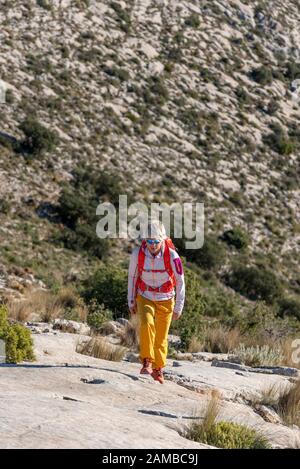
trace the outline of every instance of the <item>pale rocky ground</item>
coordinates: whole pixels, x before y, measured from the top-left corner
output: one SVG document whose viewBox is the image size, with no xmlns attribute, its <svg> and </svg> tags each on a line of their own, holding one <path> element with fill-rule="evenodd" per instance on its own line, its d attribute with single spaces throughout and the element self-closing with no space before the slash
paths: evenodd
<svg viewBox="0 0 300 469">
<path fill-rule="evenodd" d="M 206 448 L 207 446 L 190 441 L 181 436 L 178 431 L 190 423 L 192 418 L 202 415 L 212 390 L 218 390 L 221 397 L 221 409 L 220 418 L 245 424 L 260 430 L 269 438 L 274 447 L 300 447 L 300 431 L 295 427 L 291 428 L 281 424 L 267 422 L 247 404 L 247 399 L 273 383 L 290 386 L 290 379 L 284 376 L 250 373 L 241 373 L 234 370 L 211 366 L 211 356 L 207 354 L 195 362 L 169 360 L 166 369 L 166 380 L 164 385 L 154 382 L 151 377 L 143 377 L 139 375 L 140 364 L 127 361 L 111 362 L 82 355 L 75 352 L 76 343 L 87 336 L 52 331 L 50 327 L 49 332 L 34 334 L 36 362 L 17 365 L 1 365 L 0 382 L 1 405 L 0 412 L 0 448 Z"/>
</svg>

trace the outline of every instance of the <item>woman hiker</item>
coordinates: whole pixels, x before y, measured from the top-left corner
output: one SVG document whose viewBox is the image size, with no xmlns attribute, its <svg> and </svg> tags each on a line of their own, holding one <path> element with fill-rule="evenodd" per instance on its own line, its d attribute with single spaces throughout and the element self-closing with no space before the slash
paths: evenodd
<svg viewBox="0 0 300 469">
<path fill-rule="evenodd" d="M 141 374 L 149 374 L 163 385 L 164 380 L 162 369 L 166 364 L 166 360 L 168 348 L 168 332 L 172 319 L 177 320 L 182 314 L 185 296 L 185 286 L 183 269 L 181 260 L 171 239 L 167 237 L 163 223 L 153 221 L 148 223 L 147 231 L 143 233 L 141 246 L 133 248 L 130 260 L 128 278 L 128 304 L 131 314 L 138 313 L 140 328 L 140 360 L 143 365 L 140 371 Z M 176 287 L 176 302 L 175 299 L 175 285 Z"/>
</svg>

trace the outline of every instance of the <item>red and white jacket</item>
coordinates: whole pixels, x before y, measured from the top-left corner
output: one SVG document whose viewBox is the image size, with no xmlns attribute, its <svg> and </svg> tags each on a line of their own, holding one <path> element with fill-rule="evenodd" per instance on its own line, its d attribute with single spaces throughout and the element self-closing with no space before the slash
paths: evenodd
<svg viewBox="0 0 300 469">
<path fill-rule="evenodd" d="M 162 247 L 158 254 L 154 256 L 146 247 L 142 247 L 145 254 L 144 269 L 142 272 L 141 278 L 149 287 L 158 287 L 171 279 L 167 271 L 162 271 L 165 269 L 164 260 L 164 255 L 165 243 L 163 243 Z M 138 246 L 133 249 L 130 259 L 128 277 L 128 305 L 130 309 L 134 305 L 136 294 L 138 293 L 151 300 L 157 301 L 170 299 L 175 296 L 175 288 L 167 292 L 161 292 L 148 290 L 142 291 L 138 286 L 136 292 L 136 283 L 138 275 L 138 258 L 140 247 Z M 181 315 L 183 309 L 185 297 L 185 289 L 184 274 L 181 260 L 176 250 L 169 248 L 170 254 L 170 264 L 175 277 L 176 285 L 176 297 L 174 309 L 174 312 Z"/>
</svg>

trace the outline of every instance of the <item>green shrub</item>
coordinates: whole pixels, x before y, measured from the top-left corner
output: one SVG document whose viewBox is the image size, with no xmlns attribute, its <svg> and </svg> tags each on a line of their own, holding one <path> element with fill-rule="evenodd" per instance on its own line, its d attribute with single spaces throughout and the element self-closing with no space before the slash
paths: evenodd
<svg viewBox="0 0 300 469">
<path fill-rule="evenodd" d="M 83 251 L 87 252 L 91 255 L 103 260 L 107 258 L 109 251 L 110 243 L 109 239 L 102 239 L 97 236 L 94 223 L 86 224 L 78 222 L 73 230 L 67 227 L 63 227 L 52 236 L 51 241 L 55 243 L 62 243 L 65 248 L 74 250 L 75 251 Z"/>
<path fill-rule="evenodd" d="M 280 347 L 271 347 L 268 345 L 247 347 L 243 344 L 240 344 L 237 348 L 233 350 L 233 356 L 240 360 L 244 364 L 248 366 L 273 365 L 281 364 L 283 359 L 283 355 L 282 351 Z"/>
<path fill-rule="evenodd" d="M 285 65 L 286 70 L 284 74 L 286 78 L 288 78 L 289 81 L 292 81 L 298 78 L 300 78 L 300 63 L 296 63 L 295 61 L 290 61 L 292 62 L 287 62 Z"/>
<path fill-rule="evenodd" d="M 278 302 L 279 310 L 279 315 L 282 317 L 289 316 L 293 316 L 298 319 L 300 320 L 300 300 L 296 298 L 292 298 L 284 297 L 285 298 L 281 298 Z"/>
<path fill-rule="evenodd" d="M 239 191 L 231 191 L 233 192 L 229 192 L 228 196 L 229 194 L 228 200 L 233 204 L 238 207 L 243 208 L 245 204 L 245 200 L 242 193 Z"/>
<path fill-rule="evenodd" d="M 26 152 L 31 155 L 37 156 L 42 154 L 45 152 L 51 152 L 55 148 L 58 143 L 58 137 L 56 133 L 50 130 L 42 125 L 36 120 L 32 118 L 28 118 L 21 123 L 20 128 L 25 135 L 25 139 L 21 143 L 21 148 Z"/>
<path fill-rule="evenodd" d="M 163 79 L 159 76 L 151 76 L 148 80 L 148 87 L 144 89 L 143 94 L 144 101 L 149 104 L 156 105 L 154 106 L 160 105 L 164 105 L 166 100 L 169 98 L 169 93 L 167 88 L 164 84 Z"/>
<path fill-rule="evenodd" d="M 117 20 L 122 30 L 127 33 L 130 31 L 131 24 L 131 20 L 129 12 L 121 7 L 119 3 L 113 1 L 113 2 L 110 3 L 110 7 L 114 10 L 117 15 Z"/>
<path fill-rule="evenodd" d="M 231 422 L 220 421 L 211 426 L 208 431 L 202 432 L 200 427 L 195 424 L 188 435 L 189 439 L 214 446 L 219 448 L 230 449 L 269 449 L 270 445 L 267 439 L 256 431 L 243 425 Z"/>
<path fill-rule="evenodd" d="M 225 250 L 222 244 L 218 240 L 211 236 L 206 235 L 204 239 L 204 244 L 200 249 L 190 250 L 186 254 L 188 259 L 200 266 L 201 268 L 216 271 L 224 263 L 226 254 Z"/>
<path fill-rule="evenodd" d="M 126 193 L 122 187 L 119 176 L 116 174 L 105 172 L 99 174 L 92 168 L 83 166 L 76 168 L 73 174 L 74 178 L 70 185 L 63 185 L 58 201 L 57 212 L 61 220 L 65 226 L 58 234 L 53 237 L 53 241 L 63 243 L 66 248 L 77 250 L 83 250 L 87 251 L 92 255 L 105 259 L 109 251 L 110 242 L 109 238 L 102 239 L 97 236 L 96 229 L 97 222 L 96 209 L 98 205 L 101 201 L 108 200 L 117 207 L 120 195 Z"/>
<path fill-rule="evenodd" d="M 240 302 L 239 302 L 236 294 L 229 293 L 225 290 L 220 288 L 210 287 L 211 288 L 204 289 L 202 295 L 203 295 L 204 309 L 204 315 L 210 317 L 216 317 L 229 319 L 238 316 L 240 311 Z"/>
<path fill-rule="evenodd" d="M 280 109 L 280 105 L 277 99 L 273 98 L 269 101 L 267 109 L 268 114 L 272 116 Z"/>
<path fill-rule="evenodd" d="M 265 268 L 252 266 L 249 267 L 245 266 L 239 266 L 234 268 L 230 274 L 225 279 L 226 283 L 232 288 L 241 294 L 246 296 L 251 300 L 264 300 L 268 303 L 271 303 L 281 295 L 282 291 L 282 287 L 279 280 L 273 272 Z"/>
<path fill-rule="evenodd" d="M 203 113 L 202 113 L 195 109 L 191 107 L 192 108 L 188 108 L 180 109 L 178 113 L 178 118 L 186 126 L 189 131 L 193 131 L 197 133 L 202 132 L 204 126 L 204 122 L 205 122 Z"/>
<path fill-rule="evenodd" d="M 273 131 L 272 133 L 263 136 L 264 143 L 268 144 L 271 148 L 277 152 L 282 155 L 288 155 L 292 153 L 295 149 L 295 145 L 294 141 L 289 138 L 286 134 L 283 128 L 278 124 L 273 124 L 270 126 Z"/>
<path fill-rule="evenodd" d="M 228 245 L 232 245 L 233 246 L 237 249 L 242 249 L 246 248 L 249 242 L 249 237 L 241 228 L 237 227 L 232 229 L 225 231 L 221 237 L 222 241 L 226 242 Z"/>
<path fill-rule="evenodd" d="M 89 303 L 94 300 L 100 305 L 101 303 L 106 308 L 112 311 L 114 318 L 119 317 L 123 317 L 128 314 L 127 295 L 127 270 L 116 266 L 111 266 L 105 265 L 99 269 L 89 278 L 83 282 L 81 294 L 86 302 Z"/>
<path fill-rule="evenodd" d="M 10 150 L 13 150 L 13 144 L 11 140 L 7 137 L 4 137 L 6 136 L 0 134 L 0 145 Z"/>
<path fill-rule="evenodd" d="M 185 19 L 185 25 L 186 25 L 190 27 L 198 28 L 200 26 L 200 22 L 199 15 L 195 13 L 192 13 L 190 16 Z"/>
<path fill-rule="evenodd" d="M 88 309 L 87 321 L 88 325 L 97 330 L 100 329 L 101 325 L 105 322 L 113 320 L 113 314 L 111 310 L 107 309 L 103 303 L 102 304 L 98 304 L 96 300 L 91 300 L 89 304 Z"/>
<path fill-rule="evenodd" d="M 244 104 L 246 105 L 251 103 L 251 98 L 250 96 L 243 87 L 238 87 L 236 91 L 236 94 L 239 104 L 244 105 Z"/>
<path fill-rule="evenodd" d="M 269 68 L 265 66 L 261 66 L 261 67 L 254 69 L 251 73 L 251 77 L 258 83 L 262 85 L 264 85 L 271 84 L 273 80 L 272 70 Z"/>
<path fill-rule="evenodd" d="M 119 67 L 114 66 L 112 67 L 104 67 L 104 72 L 109 75 L 117 78 L 122 82 L 126 81 L 128 80 L 130 76 L 128 71 L 124 69 L 119 68 Z"/>
<path fill-rule="evenodd" d="M 8 200 L 0 198 L 0 213 L 7 214 L 10 212 L 11 206 L 10 202 Z"/>
<path fill-rule="evenodd" d="M 270 445 L 267 439 L 260 433 L 243 425 L 231 422 L 221 421 L 217 422 L 217 418 L 220 411 L 219 398 L 216 394 L 212 394 L 210 401 L 209 401 L 202 421 L 194 421 L 183 434 L 183 436 L 194 441 L 211 445 L 219 448 L 230 449 L 263 449 L 270 448 Z"/>
<path fill-rule="evenodd" d="M 95 213 L 96 207 L 96 203 L 90 204 L 90 199 L 88 193 L 82 193 L 78 191 L 75 197 L 75 190 L 71 187 L 66 186 L 62 188 L 58 201 L 58 212 L 60 216 L 61 221 L 67 226 L 71 229 L 75 229 L 77 224 L 79 220 L 86 220 L 91 217 L 91 212 Z"/>
<path fill-rule="evenodd" d="M 185 266 L 184 267 L 186 290 L 186 295 L 185 299 L 184 312 L 179 320 L 172 323 L 171 328 L 173 333 L 180 335 L 183 348 L 188 348 L 191 338 L 195 335 L 200 335 L 203 327 L 202 323 L 204 308 L 203 296 L 201 290 L 200 276 Z"/>
<path fill-rule="evenodd" d="M 6 352 L 6 363 L 17 363 L 21 362 L 25 360 L 32 361 L 35 359 L 33 349 L 33 342 L 30 331 L 22 325 L 17 323 L 12 325 L 8 322 L 7 317 L 7 311 L 4 306 L 0 306 L 0 340 L 3 340 L 5 342 Z"/>
<path fill-rule="evenodd" d="M 39 6 L 47 10 L 51 10 L 52 8 L 50 3 L 46 0 L 37 0 L 36 3 Z"/>
</svg>

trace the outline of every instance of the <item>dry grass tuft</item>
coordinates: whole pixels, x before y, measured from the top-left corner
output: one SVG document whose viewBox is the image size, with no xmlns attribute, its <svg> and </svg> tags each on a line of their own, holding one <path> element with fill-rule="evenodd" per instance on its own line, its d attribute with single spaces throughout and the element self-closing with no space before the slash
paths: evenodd
<svg viewBox="0 0 300 469">
<path fill-rule="evenodd" d="M 97 358 L 112 361 L 121 361 L 124 357 L 127 349 L 118 345 L 114 345 L 109 342 L 104 338 L 99 336 L 95 336 L 87 341 L 81 341 L 77 344 L 76 348 L 76 352 L 79 353 Z"/>
<path fill-rule="evenodd" d="M 120 331 L 119 335 L 120 339 L 120 344 L 131 349 L 138 350 L 139 346 L 139 332 L 140 324 L 139 317 L 135 316 L 131 317 L 131 318 L 128 324 L 126 324 L 124 328 Z"/>
<path fill-rule="evenodd" d="M 38 318 L 37 320 L 45 322 L 49 322 L 57 318 L 67 316 L 72 310 L 77 319 L 81 321 L 85 321 L 87 316 L 87 310 L 81 298 L 71 288 L 63 288 L 56 294 L 41 289 L 37 290 L 27 289 L 25 292 L 25 298 L 21 300 L 9 300 L 7 306 L 10 320 L 11 319 L 23 322 L 28 321 L 33 317 Z"/>
</svg>

